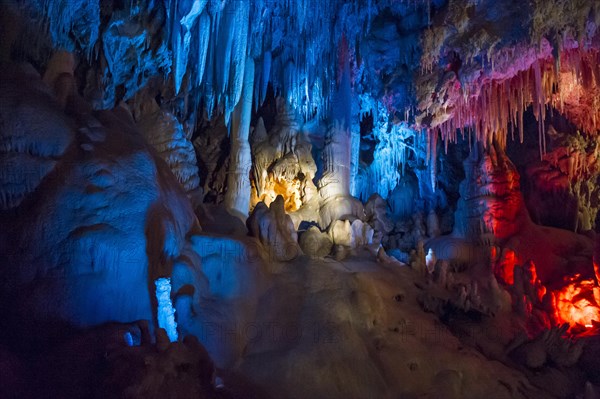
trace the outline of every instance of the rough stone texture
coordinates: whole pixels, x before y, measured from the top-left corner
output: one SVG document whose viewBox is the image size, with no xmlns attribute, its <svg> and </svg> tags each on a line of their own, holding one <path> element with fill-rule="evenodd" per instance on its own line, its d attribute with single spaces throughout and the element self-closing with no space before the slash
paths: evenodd
<svg viewBox="0 0 600 399">
<path fill-rule="evenodd" d="M 154 319 L 153 279 L 169 276 L 180 336 L 196 334 L 219 365 L 257 381 L 276 397 L 580 397 L 593 391 L 598 363 L 594 344 L 584 364 L 578 361 L 577 347 L 564 344 L 565 329 L 547 329 L 562 320 L 551 309 L 562 303 L 582 314 L 563 318 L 580 323 L 568 331 L 597 337 L 598 327 L 577 305 L 588 300 L 598 318 L 598 271 L 594 267 L 591 236 L 598 210 L 596 136 L 600 123 L 599 2 L 586 0 L 445 0 L 415 1 L 375 0 L 354 8 L 344 1 L 108 1 L 98 2 L 21 0 L 0 2 L 0 60 L 29 61 L 44 74 L 44 87 L 31 66 L 21 75 L 2 72 L 0 101 L 0 226 L 0 260 L 4 279 L 0 286 L 0 306 L 8 328 L 0 328 L 0 337 L 50 334 L 37 320 L 45 318 L 83 326 L 113 320 Z M 128 368 L 127 358 L 112 364 L 118 376 L 141 378 L 127 386 L 146 396 L 178 393 L 159 384 L 177 375 L 193 388 L 201 379 L 187 380 L 185 369 L 196 370 L 196 362 L 159 336 L 157 348 Z M 211 231 L 236 237 L 200 235 L 191 208 L 172 174 L 134 127 L 129 109 L 186 189 L 198 186 L 194 163 L 199 162 L 205 197 L 193 203 Z M 250 179 L 254 180 L 257 206 L 248 226 L 257 240 L 222 212 L 199 202 L 223 203 L 224 196 L 245 217 Z M 395 224 L 380 247 L 368 244 L 374 231 L 387 232 L 382 203 L 376 199 L 364 208 L 349 192 L 365 200 L 373 191 L 388 197 Z M 0 345 L 1 392 L 16 386 L 24 364 Z M 300 238 L 309 255 L 281 264 L 299 254 L 295 230 L 308 220 L 320 226 Z M 535 140 L 534 153 L 520 149 L 506 157 L 507 140 L 512 133 L 522 141 Z M 568 128 L 558 134 L 543 122 L 550 110 L 566 116 Z M 160 112 L 137 116 L 145 100 L 137 95 L 149 88 Z M 334 257 L 317 258 L 329 244 L 321 230 L 331 233 Z M 395 247 L 411 268 L 402 267 L 385 253 Z M 284 112 L 269 108 L 278 96 L 285 100 Z M 251 128 L 253 164 L 248 160 L 247 139 Z M 312 253 L 311 237 L 325 246 Z M 580 235 L 533 222 L 584 232 Z M 537 339 L 514 339 L 522 331 Z M 216 129 L 198 129 L 209 119 Z M 196 160 L 188 142 L 195 138 Z M 251 104 L 257 116 L 250 121 Z"/>
<path fill-rule="evenodd" d="M 17 373 L 13 376 L 20 384 L 10 386 L 10 376 L 3 373 L 3 381 L 0 392 L 5 397 L 86 397 L 91 398 L 114 397 L 129 398 L 167 396 L 175 398 L 221 398 L 224 392 L 218 392 L 214 384 L 215 366 L 205 348 L 192 336 L 184 337 L 183 342 L 169 343 L 164 330 L 156 331 L 156 343 L 152 343 L 154 334 L 150 333 L 146 322 L 123 324 L 113 323 L 91 329 L 79 331 L 38 351 L 33 355 L 25 356 L 3 353 L 3 360 L 21 363 L 22 368 L 10 368 Z M 4 380 L 5 375 L 9 380 Z"/>
<path fill-rule="evenodd" d="M 195 151 L 191 142 L 185 133 L 181 124 L 173 114 L 160 109 L 153 99 L 152 99 L 147 111 L 141 115 L 137 125 L 139 129 L 143 134 L 147 141 L 154 147 L 161 157 L 167 164 L 187 193 L 198 189 L 200 182 Z"/>
<path fill-rule="evenodd" d="M 348 220 L 337 220 L 332 223 L 328 229 L 328 233 L 334 245 L 340 245 L 351 248 L 357 248 L 372 243 L 374 231 L 368 224 L 364 223 L 359 219 L 357 219 L 352 222 Z"/>
<path fill-rule="evenodd" d="M 338 220 L 347 219 L 353 220 L 358 218 L 363 219 L 364 217 L 364 205 L 357 199 L 350 196 L 334 196 L 321 202 L 319 213 L 319 225 L 323 228 L 329 228 L 332 223 Z"/>
<path fill-rule="evenodd" d="M 416 118 L 417 123 L 424 127 L 441 129 L 443 139 L 457 141 L 456 130 L 467 126 L 474 127 L 477 141 L 489 144 L 494 140 L 504 143 L 511 137 L 511 130 L 519 133 L 522 142 L 524 133 L 523 115 L 529 105 L 533 105 L 533 113 L 540 124 L 539 130 L 541 153 L 545 147 L 543 136 L 546 107 L 550 105 L 568 117 L 582 131 L 594 135 L 598 129 L 599 111 L 595 81 L 597 72 L 581 74 L 581 70 L 596 70 L 598 62 L 598 2 L 584 2 L 558 1 L 554 3 L 532 1 L 521 7 L 522 3 L 514 0 L 499 2 L 488 1 L 452 0 L 441 6 L 430 28 L 425 30 L 422 36 L 421 74 L 417 79 L 417 93 L 420 111 Z M 489 106 L 490 99 L 505 98 L 497 106 Z"/>
<path fill-rule="evenodd" d="M 201 128 L 193 142 L 198 162 L 200 175 L 205 196 L 210 202 L 217 203 L 221 203 L 226 189 L 227 171 L 229 160 L 229 141 L 227 127 L 225 126 L 223 118 L 216 118 Z"/>
<path fill-rule="evenodd" d="M 198 273 L 199 259 L 182 256 L 190 245 L 186 237 L 200 230 L 188 200 L 166 165 L 147 145 L 125 108 L 93 113 L 78 96 L 68 96 L 65 113 L 40 78 L 11 66 L 2 70 L 0 108 L 2 150 L 0 158 L 4 164 L 0 189 L 4 211 L 0 216 L 0 224 L 11 229 L 0 229 L 0 263 L 3 267 L 2 306 L 8 320 L 27 323 L 33 320 L 59 320 L 79 326 L 88 326 L 110 321 L 152 320 L 154 296 L 151 286 L 156 278 L 170 275 L 174 264 L 179 262 L 194 273 Z"/>
<path fill-rule="evenodd" d="M 333 244 L 331 239 L 328 234 L 319 230 L 317 226 L 312 226 L 300 235 L 299 242 L 300 247 L 305 254 L 314 257 L 324 257 L 330 254 Z"/>
<path fill-rule="evenodd" d="M 301 132 L 298 117 L 283 99 L 278 99 L 278 111 L 274 126 L 268 133 L 261 118 L 259 120 L 251 138 L 252 146 L 252 173 L 253 177 L 252 198 L 252 205 L 262 201 L 269 205 L 279 195 L 284 196 L 285 210 L 291 213 L 299 210 L 317 196 L 316 188 L 313 182 L 317 169 L 311 153 L 311 144 L 307 137 Z"/>
<path fill-rule="evenodd" d="M 479 240 L 484 234 L 491 234 L 500 239 L 504 239 L 521 230 L 523 225 L 529 221 L 529 216 L 526 209 L 520 189 L 520 177 L 516 168 L 500 146 L 496 144 L 487 149 L 479 148 L 474 150 L 464 163 L 466 176 L 460 187 L 461 197 L 459 201 L 455 215 L 455 223 L 454 234 L 463 237 L 474 240 Z"/>
<path fill-rule="evenodd" d="M 564 131 L 558 131 L 551 124 L 547 131 L 548 139 L 548 151 L 541 160 L 532 153 L 522 149 L 510 148 L 517 158 L 514 162 L 523 169 L 524 184 L 523 193 L 526 204 L 533 221 L 542 225 L 557 227 L 574 231 L 583 232 L 595 229 L 600 201 L 600 192 L 597 187 L 600 174 L 600 163 L 599 150 L 594 137 L 577 132 L 571 133 Z M 557 208 L 562 211 L 556 213 Z"/>
<path fill-rule="evenodd" d="M 264 310 L 257 315 L 256 325 L 277 326 L 281 329 L 268 330 L 249 343 L 239 365 L 239 370 L 264 386 L 273 397 L 282 397 L 293 391 L 298 397 L 354 398 L 375 397 L 463 397 L 483 398 L 544 397 L 544 393 L 529 383 L 520 371 L 516 371 L 497 361 L 491 361 L 457 338 L 434 315 L 421 311 L 417 301 L 420 281 L 410 268 L 391 263 L 377 263 L 369 252 L 339 261 L 332 259 L 311 259 L 299 258 L 279 270 L 261 300 Z M 306 384 L 304 377 L 319 375 L 336 375 L 346 383 L 340 385 L 330 378 L 317 379 L 311 384 Z M 515 395 L 516 386 L 522 386 L 523 392 Z M 495 383 L 499 378 L 507 385 Z M 310 281 L 310 290 L 304 287 Z"/>
<path fill-rule="evenodd" d="M 378 237 L 379 242 L 382 238 L 393 230 L 394 224 L 388 213 L 388 209 L 389 207 L 386 201 L 378 194 L 373 194 L 369 199 L 365 205 L 365 214 L 367 222 L 373 229 Z"/>
<path fill-rule="evenodd" d="M 269 260 L 284 261 L 288 261 L 293 259 L 298 256 L 301 252 L 297 239 L 297 234 L 290 216 L 285 213 L 283 197 L 279 196 L 268 207 L 262 202 L 258 203 L 250 215 L 246 223 L 249 231 L 251 235 L 257 238 L 264 247 L 267 253 Z"/>
</svg>

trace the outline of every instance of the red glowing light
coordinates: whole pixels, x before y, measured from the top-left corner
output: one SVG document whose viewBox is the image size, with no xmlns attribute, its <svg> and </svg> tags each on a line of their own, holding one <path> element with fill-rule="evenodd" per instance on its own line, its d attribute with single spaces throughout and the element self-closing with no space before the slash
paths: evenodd
<svg viewBox="0 0 600 399">
<path fill-rule="evenodd" d="M 511 286 L 514 282 L 514 268 L 517 262 L 516 255 L 514 251 L 510 249 L 504 249 L 499 259 L 495 262 L 494 267 L 494 273 L 496 276 L 498 278 L 506 284 Z M 495 253 L 494 256 L 495 259 Z"/>
<path fill-rule="evenodd" d="M 580 279 L 580 275 L 577 274 L 570 278 L 568 284 L 554 294 L 555 316 L 562 323 L 569 323 L 572 327 L 578 324 L 587 328 L 591 328 L 593 324 L 592 321 L 600 321 L 600 308 L 597 303 L 600 303 L 600 288 L 593 279 Z"/>
</svg>

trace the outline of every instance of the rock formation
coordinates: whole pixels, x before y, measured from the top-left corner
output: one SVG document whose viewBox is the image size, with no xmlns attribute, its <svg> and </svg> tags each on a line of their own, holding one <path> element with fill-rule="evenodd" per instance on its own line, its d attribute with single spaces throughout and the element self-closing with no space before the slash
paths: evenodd
<svg viewBox="0 0 600 399">
<path fill-rule="evenodd" d="M 262 201 L 255 207 L 247 221 L 247 226 L 249 231 L 252 236 L 256 237 L 263 246 L 267 254 L 269 260 L 284 261 L 292 260 L 301 253 L 298 243 L 297 234 L 290 216 L 285 213 L 283 196 L 279 196 L 268 206 Z"/>
</svg>

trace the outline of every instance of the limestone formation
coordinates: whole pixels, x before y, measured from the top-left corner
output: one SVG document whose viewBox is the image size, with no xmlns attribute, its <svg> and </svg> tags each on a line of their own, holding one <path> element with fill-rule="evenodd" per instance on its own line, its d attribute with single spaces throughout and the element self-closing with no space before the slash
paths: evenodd
<svg viewBox="0 0 600 399">
<path fill-rule="evenodd" d="M 249 231 L 252 236 L 256 237 L 263 246 L 270 261 L 289 261 L 297 257 L 301 252 L 297 239 L 297 235 L 291 218 L 285 213 L 283 196 L 279 196 L 268 206 L 262 202 L 257 205 L 250 215 L 246 223 Z"/>
<path fill-rule="evenodd" d="M 317 226 L 312 226 L 300 235 L 299 242 L 300 247 L 305 254 L 314 257 L 324 257 L 330 254 L 333 244 L 331 239 L 327 233 L 320 231 Z"/>
</svg>

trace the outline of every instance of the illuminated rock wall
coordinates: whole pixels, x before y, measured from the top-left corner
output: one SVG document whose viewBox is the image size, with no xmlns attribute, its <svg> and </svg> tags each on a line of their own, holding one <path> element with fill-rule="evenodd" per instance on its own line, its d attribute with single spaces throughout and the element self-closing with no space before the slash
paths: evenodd
<svg viewBox="0 0 600 399">
<path fill-rule="evenodd" d="M 311 153 L 311 143 L 302 130 L 296 114 L 283 99 L 279 99 L 277 115 L 273 128 L 267 133 L 261 118 L 253 131 L 252 140 L 253 163 L 252 170 L 252 208 L 261 200 L 268 206 L 279 194 L 283 197 L 286 211 L 291 213 L 297 211 L 303 206 L 313 200 L 317 194 L 315 186 L 313 182 L 317 169 Z"/>
<path fill-rule="evenodd" d="M 111 321 L 155 320 L 157 306 L 153 284 L 157 278 L 170 276 L 174 263 L 197 273 L 200 259 L 184 255 L 190 244 L 185 237 L 200 230 L 186 195 L 167 166 L 146 143 L 126 108 L 119 107 L 112 111 L 93 112 L 78 95 L 70 96 L 63 110 L 52 91 L 32 72 L 13 66 L 2 69 L 0 118 L 3 122 L 1 160 L 4 165 L 0 190 L 4 212 L 0 217 L 3 228 L 0 233 L 0 250 L 6 285 L 2 291 L 2 301 L 7 317 L 17 325 L 38 321 L 58 321 L 77 326 L 90 326 Z M 178 287 L 194 281 L 176 279 L 171 282 Z"/>
</svg>

